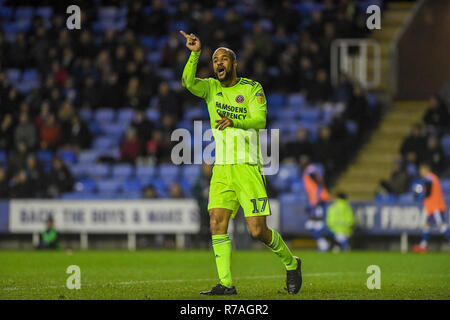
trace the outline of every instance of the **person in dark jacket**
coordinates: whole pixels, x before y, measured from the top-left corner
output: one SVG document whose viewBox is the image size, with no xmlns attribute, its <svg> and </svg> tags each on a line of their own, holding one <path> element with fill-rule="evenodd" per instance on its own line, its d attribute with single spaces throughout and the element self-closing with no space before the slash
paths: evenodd
<svg viewBox="0 0 450 320">
<path fill-rule="evenodd" d="M 47 192 L 49 196 L 53 197 L 58 196 L 63 193 L 72 191 L 73 189 L 74 181 L 73 177 L 71 173 L 65 165 L 63 161 L 60 157 L 54 157 L 53 159 L 52 166 L 51 170 L 48 176 L 48 185 Z"/>
<path fill-rule="evenodd" d="M 423 118 L 424 122 L 427 126 L 434 126 L 437 130 L 441 130 L 449 126 L 450 118 L 449 112 L 447 107 L 443 101 L 438 94 L 434 94 L 429 101 L 430 105 L 425 114 Z"/>
</svg>

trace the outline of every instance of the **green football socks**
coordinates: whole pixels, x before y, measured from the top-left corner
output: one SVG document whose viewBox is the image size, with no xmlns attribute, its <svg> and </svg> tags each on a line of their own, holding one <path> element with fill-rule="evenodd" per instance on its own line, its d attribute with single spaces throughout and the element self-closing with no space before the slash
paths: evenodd
<svg viewBox="0 0 450 320">
<path fill-rule="evenodd" d="M 297 267 L 297 261 L 294 257 L 289 249 L 277 231 L 273 230 L 272 231 L 272 239 L 270 243 L 271 244 L 265 245 L 268 247 L 279 257 L 286 268 L 286 270 L 295 270 Z"/>
<path fill-rule="evenodd" d="M 232 248 L 230 239 L 228 234 L 222 234 L 220 235 L 212 235 L 212 243 L 213 249 L 215 256 L 217 269 L 220 282 L 223 286 L 230 287 L 232 286 L 231 267 L 231 256 Z"/>
</svg>

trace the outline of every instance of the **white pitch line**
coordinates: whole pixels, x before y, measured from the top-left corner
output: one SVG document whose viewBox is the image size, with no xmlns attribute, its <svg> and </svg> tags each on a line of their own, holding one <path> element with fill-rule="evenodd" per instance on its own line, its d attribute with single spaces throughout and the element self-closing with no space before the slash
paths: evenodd
<svg viewBox="0 0 450 320">
<path fill-rule="evenodd" d="M 163 283 L 173 283 L 194 282 L 213 281 L 217 281 L 217 278 L 200 278 L 198 279 L 158 279 L 150 280 L 134 281 L 112 282 L 108 282 L 100 285 L 104 287 L 110 285 L 135 285 L 140 284 Z M 12 291 L 24 289 L 25 290 L 50 289 L 67 288 L 63 285 L 58 286 L 54 285 L 49 286 L 31 287 L 6 287 L 1 290 L 8 291 Z M 284 278 L 286 275 L 262 275 L 258 276 L 249 276 L 237 277 L 233 280 L 242 280 L 263 279 L 267 279 Z M 303 274 L 303 277 L 336 276 L 337 275 L 349 274 L 351 273 L 335 272 L 330 273 L 315 273 Z M 82 287 L 97 286 L 100 284 L 82 284 Z"/>
</svg>

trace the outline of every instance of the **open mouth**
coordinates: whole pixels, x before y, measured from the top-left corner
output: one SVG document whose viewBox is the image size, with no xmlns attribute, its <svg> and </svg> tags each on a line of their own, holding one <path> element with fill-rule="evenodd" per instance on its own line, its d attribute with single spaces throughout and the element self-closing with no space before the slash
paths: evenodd
<svg viewBox="0 0 450 320">
<path fill-rule="evenodd" d="M 224 67 L 219 67 L 217 70 L 217 72 L 218 76 L 222 78 L 225 74 L 225 72 L 226 72 Z"/>
</svg>

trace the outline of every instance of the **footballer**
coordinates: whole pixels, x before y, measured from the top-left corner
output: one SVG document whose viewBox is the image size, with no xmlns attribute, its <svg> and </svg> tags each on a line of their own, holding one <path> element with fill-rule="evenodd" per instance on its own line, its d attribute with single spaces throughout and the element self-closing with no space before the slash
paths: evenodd
<svg viewBox="0 0 450 320">
<path fill-rule="evenodd" d="M 259 143 L 259 130 L 266 127 L 267 104 L 262 86 L 257 82 L 236 75 L 237 66 L 236 55 L 232 50 L 222 47 L 216 49 L 212 57 L 213 70 L 217 78 L 198 79 L 196 75 L 197 64 L 201 53 L 201 42 L 195 35 L 179 31 L 186 38 L 186 47 L 192 51 L 182 74 L 182 85 L 193 94 L 204 99 L 207 103 L 212 130 L 216 145 L 215 163 L 211 179 L 208 208 L 210 216 L 210 227 L 212 235 L 212 243 L 219 279 L 219 283 L 210 290 L 201 292 L 206 295 L 230 295 L 238 294 L 232 281 L 231 268 L 231 243 L 228 233 L 229 218 L 234 218 L 240 206 L 242 206 L 251 236 L 262 242 L 278 256 L 286 268 L 286 286 L 289 294 L 297 294 L 302 286 L 301 260 L 293 255 L 277 231 L 268 228 L 265 218 L 271 214 L 265 186 L 265 178 L 262 172 L 262 161 Z"/>
</svg>

